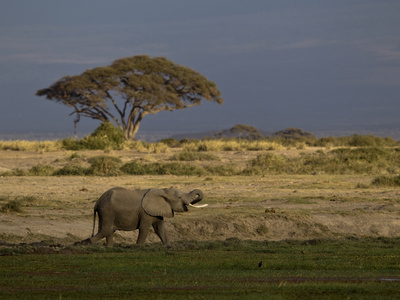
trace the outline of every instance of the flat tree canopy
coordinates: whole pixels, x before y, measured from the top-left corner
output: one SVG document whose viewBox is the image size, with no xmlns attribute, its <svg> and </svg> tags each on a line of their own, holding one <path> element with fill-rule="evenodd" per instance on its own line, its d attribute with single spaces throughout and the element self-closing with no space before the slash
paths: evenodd
<svg viewBox="0 0 400 300">
<path fill-rule="evenodd" d="M 222 104 L 223 100 L 216 84 L 192 69 L 177 64 L 163 57 L 152 58 L 145 55 L 117 59 L 111 65 L 87 70 L 80 75 L 63 77 L 49 87 L 36 92 L 36 96 L 46 96 L 46 99 L 55 101 L 71 107 L 75 110 L 71 114 L 76 114 L 75 124 L 80 121 L 80 116 L 88 117 L 102 121 L 114 121 L 125 133 L 126 139 L 134 139 L 143 118 L 149 114 L 153 114 L 166 110 L 171 111 L 177 109 L 182 109 L 201 104 L 202 100 L 212 101 Z"/>
</svg>

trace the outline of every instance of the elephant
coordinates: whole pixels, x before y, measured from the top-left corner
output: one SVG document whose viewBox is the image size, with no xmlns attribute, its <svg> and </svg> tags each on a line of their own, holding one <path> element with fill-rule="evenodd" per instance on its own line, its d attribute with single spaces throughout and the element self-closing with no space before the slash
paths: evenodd
<svg viewBox="0 0 400 300">
<path fill-rule="evenodd" d="M 169 242 L 167 234 L 165 229 L 164 218 L 170 218 L 174 216 L 174 212 L 183 212 L 188 211 L 187 206 L 198 207 L 204 207 L 208 205 L 193 205 L 203 199 L 203 193 L 199 188 L 187 193 L 174 188 L 130 190 L 120 187 L 116 187 L 105 192 L 97 201 L 94 207 L 93 227 L 92 236 L 85 240 L 81 241 L 81 244 L 89 244 L 94 243 L 105 237 L 106 239 L 106 246 L 113 247 L 113 235 L 116 230 L 129 231 L 139 229 L 137 244 L 144 244 L 150 230 L 151 225 L 160 239 L 163 245 L 168 246 Z M 98 227 L 98 233 L 94 236 L 96 221 L 96 212 L 99 218 Z"/>
</svg>

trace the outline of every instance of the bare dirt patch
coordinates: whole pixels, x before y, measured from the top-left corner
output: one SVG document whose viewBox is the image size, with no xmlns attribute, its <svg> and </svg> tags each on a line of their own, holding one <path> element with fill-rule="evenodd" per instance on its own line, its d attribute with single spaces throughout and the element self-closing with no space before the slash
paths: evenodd
<svg viewBox="0 0 400 300">
<path fill-rule="evenodd" d="M 373 236 L 398 237 L 400 233 L 400 191 L 395 188 L 370 188 L 371 176 L 308 175 L 303 176 L 276 175 L 263 177 L 233 176 L 188 177 L 184 176 L 120 176 L 116 177 L 40 176 L 6 176 L 0 178 L 0 208 L 11 199 L 23 196 L 31 196 L 34 200 L 22 202 L 22 213 L 0 213 L 0 240 L 9 243 L 29 243 L 43 241 L 68 244 L 87 238 L 91 235 L 94 203 L 103 192 L 110 188 L 117 186 L 128 188 L 168 187 L 172 186 L 187 191 L 198 188 L 203 190 L 208 207 L 178 214 L 167 222 L 171 240 L 222 240 L 233 237 L 242 239 L 267 240 L 329 238 L 352 236 L 356 237 Z M 37 164 L 49 164 L 60 167 L 67 162 L 72 152 L 39 152 L 0 151 L 0 169 L 28 169 Z M 124 162 L 139 159 L 149 161 L 166 161 L 174 153 L 142 153 L 134 151 L 115 151 L 108 154 L 121 158 Z M 260 153 L 259 152 L 220 152 L 212 154 L 218 155 L 223 163 L 244 163 Z M 137 232 L 118 232 L 116 243 L 135 243 Z M 104 151 L 84 151 L 78 153 L 82 157 L 104 155 Z M 147 242 L 159 242 L 158 236 L 151 234 Z"/>
</svg>

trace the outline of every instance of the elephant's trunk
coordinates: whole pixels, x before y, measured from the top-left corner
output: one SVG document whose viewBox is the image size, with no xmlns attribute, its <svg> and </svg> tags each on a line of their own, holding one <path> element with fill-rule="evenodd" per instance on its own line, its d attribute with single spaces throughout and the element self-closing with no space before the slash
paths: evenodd
<svg viewBox="0 0 400 300">
<path fill-rule="evenodd" d="M 197 189 L 194 190 L 189 193 L 190 197 L 188 197 L 192 199 L 192 201 L 190 201 L 190 204 L 194 204 L 202 200 L 203 198 L 203 192 L 201 190 Z"/>
<path fill-rule="evenodd" d="M 189 193 L 189 197 L 191 200 L 188 204 L 189 206 L 198 208 L 208 206 L 208 204 L 200 205 L 195 206 L 194 204 L 202 200 L 203 198 L 203 192 L 197 188 Z"/>
</svg>

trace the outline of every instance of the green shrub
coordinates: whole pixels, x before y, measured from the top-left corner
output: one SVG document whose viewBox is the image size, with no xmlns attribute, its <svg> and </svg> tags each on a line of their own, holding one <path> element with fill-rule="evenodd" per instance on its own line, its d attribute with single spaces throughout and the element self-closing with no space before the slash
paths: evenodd
<svg viewBox="0 0 400 300">
<path fill-rule="evenodd" d="M 63 147 L 68 150 L 85 150 L 83 149 L 92 150 L 110 150 L 108 149 L 118 150 L 122 149 L 125 139 L 124 132 L 120 129 L 116 127 L 110 122 L 103 122 L 93 133 L 86 137 L 80 140 L 76 140 L 71 138 L 68 138 L 62 141 Z"/>
<path fill-rule="evenodd" d="M 174 155 L 170 158 L 170 160 L 181 161 L 215 161 L 220 160 L 218 156 L 211 154 L 199 152 L 185 151 L 184 151 Z"/>
<path fill-rule="evenodd" d="M 397 172 L 399 167 L 400 154 L 398 149 L 388 148 L 364 147 L 366 148 L 359 148 L 355 149 L 343 148 L 334 150 L 329 153 L 331 158 L 329 163 L 332 164 L 333 160 L 344 171 L 349 174 L 360 174 L 364 173 L 371 174 L 378 174 L 384 172 L 391 172 L 389 173 Z"/>
<path fill-rule="evenodd" d="M 95 156 L 97 157 L 93 157 L 88 160 L 91 165 L 91 166 L 89 170 L 90 174 L 94 175 L 107 176 L 116 176 L 120 174 L 120 172 L 119 168 L 123 161 L 119 158 L 110 156 Z"/>
<path fill-rule="evenodd" d="M 12 200 L 5 204 L 1 207 L 0 211 L 4 213 L 21 212 L 22 212 L 22 205 L 20 201 Z"/>
<path fill-rule="evenodd" d="M 26 171 L 22 169 L 16 168 L 17 169 L 13 170 L 13 175 L 18 176 L 23 176 L 27 175 L 27 171 Z"/>
<path fill-rule="evenodd" d="M 79 165 L 75 164 L 69 164 L 56 171 L 53 175 L 60 176 L 64 175 L 71 176 L 83 176 L 88 175 L 91 173 L 89 169 Z"/>
<path fill-rule="evenodd" d="M 247 166 L 243 173 L 247 175 L 263 175 L 266 173 L 284 173 L 287 166 L 288 159 L 281 155 L 277 155 L 268 153 L 266 154 L 259 154 L 256 158 L 252 159 L 248 162 Z"/>
<path fill-rule="evenodd" d="M 117 150 L 120 148 L 111 141 L 109 140 L 107 136 L 101 137 L 103 136 L 89 136 L 84 138 L 79 142 L 83 145 L 84 149 L 91 150 Z"/>
<path fill-rule="evenodd" d="M 318 147 L 331 147 L 337 144 L 337 142 L 336 144 L 337 139 L 333 137 L 323 137 L 321 138 L 316 140 L 313 144 L 313 146 Z"/>
<path fill-rule="evenodd" d="M 392 147 L 398 144 L 393 138 L 387 137 L 384 138 L 371 135 L 362 135 L 354 134 L 354 135 L 342 137 L 324 137 L 315 141 L 312 146 L 321 146 L 325 147 L 329 145 L 329 146 L 342 147 Z"/>
<path fill-rule="evenodd" d="M 80 158 L 80 155 L 76 152 L 72 154 L 71 155 L 69 159 L 71 160 L 78 159 Z"/>
<path fill-rule="evenodd" d="M 32 204 L 33 203 L 39 201 L 39 198 L 35 196 L 29 195 L 25 196 L 19 196 L 15 197 L 15 199 L 22 202 L 23 204 L 28 203 Z"/>
<path fill-rule="evenodd" d="M 240 169 L 233 165 L 219 165 L 215 166 L 205 166 L 204 169 L 205 169 L 207 174 L 211 175 L 226 176 L 230 176 L 239 175 L 242 173 Z"/>
<path fill-rule="evenodd" d="M 168 147 L 173 148 L 178 148 L 182 146 L 180 141 L 177 140 L 172 138 L 168 138 L 166 139 L 162 139 L 161 142 L 162 143 L 167 145 Z"/>
<path fill-rule="evenodd" d="M 141 175 L 152 174 L 152 172 L 150 166 L 150 165 L 140 163 L 136 161 L 132 161 L 123 165 L 120 170 L 124 173 L 126 174 L 133 175 Z"/>
<path fill-rule="evenodd" d="M 287 157 L 283 155 L 269 154 L 261 154 L 248 162 L 246 167 L 243 171 L 244 175 L 284 174 L 379 174 L 386 173 L 393 174 L 400 172 L 400 153 L 399 149 L 368 147 L 355 149 L 345 148 L 336 149 L 326 153 L 319 151 L 313 153 L 301 154 L 296 157 Z"/>
<path fill-rule="evenodd" d="M 37 165 L 32 167 L 28 172 L 29 175 L 36 176 L 50 176 L 54 174 L 55 170 L 55 168 L 54 167 L 50 165 L 45 165 L 39 164 Z"/>
<path fill-rule="evenodd" d="M 3 205 L 0 209 L 0 212 L 8 213 L 17 212 L 23 212 L 22 207 L 27 205 L 31 205 L 39 200 L 37 197 L 30 195 L 26 196 L 16 196 L 12 197 L 8 196 L 0 196 L 0 201 L 2 202 L 7 201 L 7 203 Z"/>
<path fill-rule="evenodd" d="M 159 163 L 144 164 L 136 161 L 132 161 L 123 165 L 121 168 L 121 171 L 127 174 L 132 175 L 184 175 L 188 176 L 193 175 L 200 175 L 204 173 L 203 169 L 190 165 L 186 164 L 174 163 L 165 163 L 167 164 Z"/>
<path fill-rule="evenodd" d="M 6 171 L 0 172 L 0 177 L 12 176 L 16 176 L 14 173 L 14 171 L 8 170 Z"/>
<path fill-rule="evenodd" d="M 380 148 L 372 147 L 366 148 L 356 148 L 358 149 L 342 148 L 330 151 L 330 153 L 334 154 L 338 159 L 344 162 L 352 160 L 363 161 L 370 163 L 376 162 L 380 160 L 381 158 L 385 158 L 389 156 L 392 151 L 391 149 Z"/>
<path fill-rule="evenodd" d="M 205 172 L 201 168 L 191 165 L 187 164 L 173 163 L 167 163 L 165 164 L 159 164 L 158 173 L 161 175 L 175 175 L 186 176 L 201 175 Z"/>
<path fill-rule="evenodd" d="M 261 225 L 257 228 L 256 229 L 257 234 L 262 235 L 260 236 L 264 236 L 268 234 L 269 230 L 269 228 L 265 225 L 267 224 L 263 224 Z"/>
<path fill-rule="evenodd" d="M 69 150 L 77 151 L 80 150 L 84 150 L 85 148 L 85 147 L 81 142 L 81 141 L 76 139 L 70 138 L 65 138 L 67 139 L 62 140 L 62 145 L 64 149 Z"/>
<path fill-rule="evenodd" d="M 361 135 L 355 134 L 349 138 L 349 146 L 354 147 L 373 147 L 380 146 L 381 144 L 381 139 L 378 137 L 377 137 L 370 135 Z"/>
<path fill-rule="evenodd" d="M 389 176 L 384 175 L 376 177 L 372 182 L 372 185 L 379 186 L 398 187 L 400 186 L 400 176 Z"/>
</svg>

